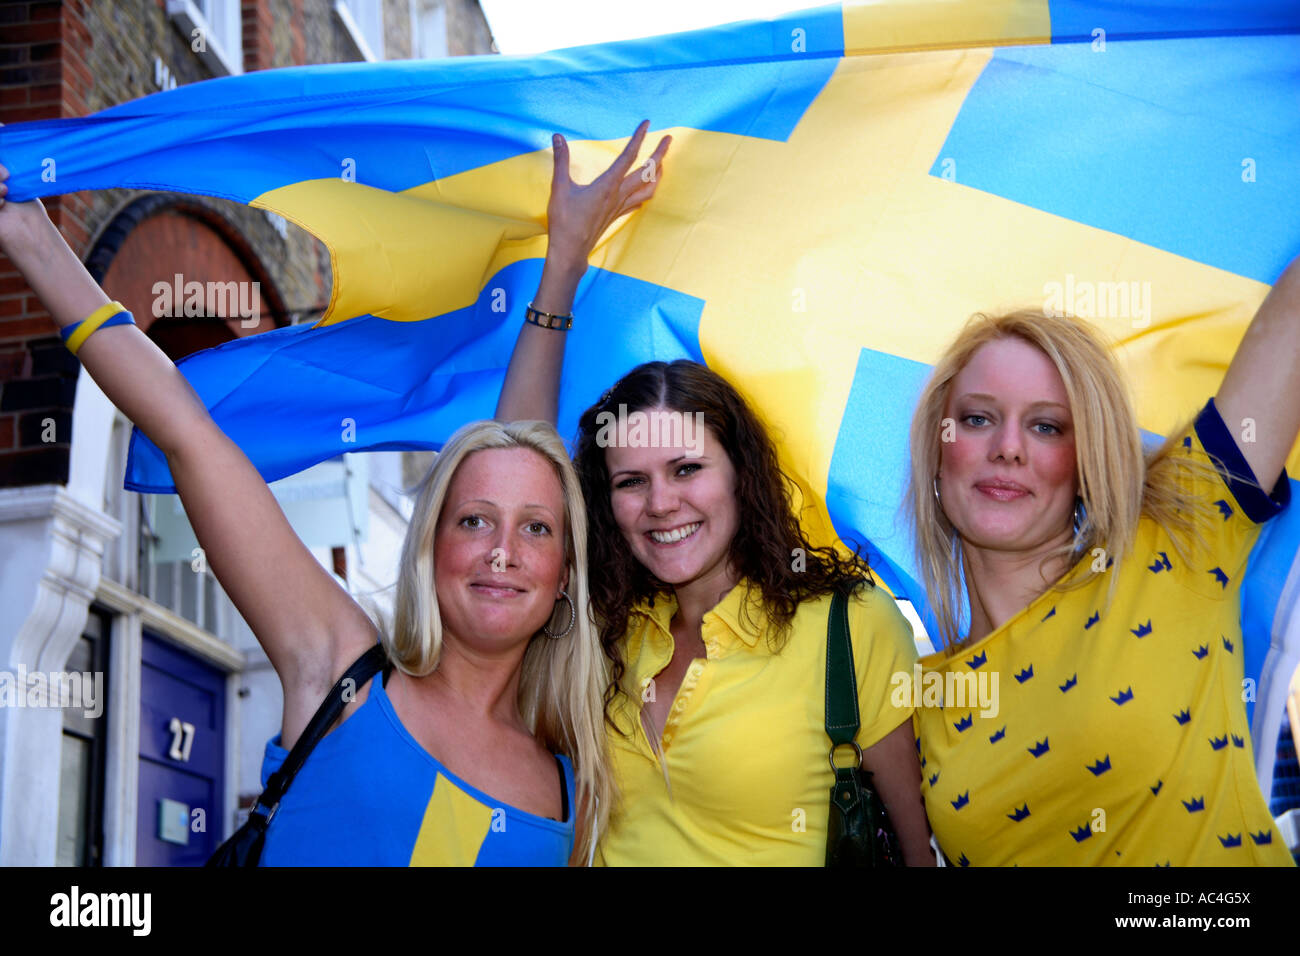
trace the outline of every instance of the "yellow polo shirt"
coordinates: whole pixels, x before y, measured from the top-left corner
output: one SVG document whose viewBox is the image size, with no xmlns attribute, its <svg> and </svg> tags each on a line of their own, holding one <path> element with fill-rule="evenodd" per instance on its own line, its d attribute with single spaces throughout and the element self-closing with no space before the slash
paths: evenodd
<svg viewBox="0 0 1300 956">
<path fill-rule="evenodd" d="M 1075 590 L 1049 590 L 985 639 L 959 650 L 923 657 L 922 697 L 915 719 L 922 754 L 922 790 L 931 826 L 947 858 L 958 865 L 1064 865 L 1198 866 L 1291 865 L 1291 858 L 1258 786 L 1243 696 L 1243 651 L 1240 621 L 1240 585 L 1261 523 L 1285 506 L 1290 491 L 1284 474 L 1271 499 L 1259 487 L 1218 475 L 1193 487 L 1212 507 L 1211 550 L 1189 565 L 1180 560 L 1167 534 L 1150 519 L 1142 518 L 1134 551 L 1123 566 L 1113 603 L 1104 604 L 1111 570 L 1095 573 L 1088 555 L 1070 573 L 1091 578 Z M 1231 476 L 1251 474 L 1211 401 L 1184 442 L 1185 453 L 1210 449 Z M 999 679 L 995 714 L 956 699 L 972 675 Z M 952 692 L 940 705 L 928 695 Z"/>
<path fill-rule="evenodd" d="M 826 635 L 830 596 L 804 602 L 798 608 L 786 642 L 777 654 L 769 647 L 767 616 L 762 606 L 751 601 L 748 619 L 741 611 L 747 588 L 743 581 L 703 618 L 702 634 L 707 656 L 692 662 L 673 703 L 661 740 L 664 768 L 651 747 L 640 718 L 643 687 L 670 662 L 674 645 L 669 625 L 678 603 L 670 593 L 634 609 L 623 650 L 627 666 L 623 687 L 635 690 L 619 696 L 613 719 L 626 736 L 611 730 L 608 737 L 622 800 L 598 849 L 598 860 L 605 865 L 824 865 L 831 773 L 828 761 L 829 740 L 824 731 Z M 888 593 L 875 587 L 861 589 L 848 606 L 861 718 L 857 741 L 864 750 L 910 719 L 912 706 L 895 707 L 890 700 L 890 682 L 895 673 L 911 673 L 916 654 L 911 628 Z"/>
</svg>

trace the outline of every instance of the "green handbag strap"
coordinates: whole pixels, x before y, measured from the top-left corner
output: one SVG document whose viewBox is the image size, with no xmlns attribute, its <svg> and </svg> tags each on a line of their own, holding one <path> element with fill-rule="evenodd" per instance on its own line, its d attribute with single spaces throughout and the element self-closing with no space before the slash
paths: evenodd
<svg viewBox="0 0 1300 956">
<path fill-rule="evenodd" d="M 862 767 L 863 753 L 855 738 L 860 722 L 857 691 L 847 607 L 849 595 L 864 582 L 859 581 L 833 592 L 827 627 L 827 660 L 825 728 L 831 742 L 829 758 L 834 775 L 834 783 L 830 790 L 826 862 L 828 866 L 868 866 L 897 865 L 897 839 L 888 820 L 886 808 L 871 784 L 871 772 Z M 853 747 L 856 762 L 847 766 L 837 766 L 835 760 L 836 749 L 846 745 Z"/>
<path fill-rule="evenodd" d="M 831 750 L 832 765 L 835 748 L 841 745 L 856 745 L 855 738 L 860 725 L 857 690 L 850 633 L 847 616 L 847 596 L 844 590 L 837 588 L 832 598 L 827 628 L 825 729 L 832 743 Z"/>
</svg>

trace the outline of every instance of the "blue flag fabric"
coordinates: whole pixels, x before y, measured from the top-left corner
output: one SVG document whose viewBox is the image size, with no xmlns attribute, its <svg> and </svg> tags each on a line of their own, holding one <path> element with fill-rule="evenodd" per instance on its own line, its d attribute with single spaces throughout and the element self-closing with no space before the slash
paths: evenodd
<svg viewBox="0 0 1300 956">
<path fill-rule="evenodd" d="M 1160 435 L 1188 419 L 1216 389 L 1239 337 L 1271 283 L 1300 247 L 1300 7 L 1282 0 L 1252 4 L 1017 0 L 840 4 L 686 34 L 579 48 L 537 56 L 309 66 L 214 80 L 143 98 L 82 119 L 21 124 L 0 129 L 0 161 L 11 169 L 11 199 L 103 188 L 165 189 L 223 197 L 283 214 L 329 246 L 335 278 L 329 309 L 317 325 L 286 327 L 191 356 L 179 365 L 220 425 L 270 481 L 347 451 L 437 447 L 464 421 L 491 416 L 523 311 L 540 275 L 552 131 L 569 138 L 577 177 L 604 168 L 642 117 L 676 140 L 655 200 L 606 234 L 579 291 L 562 384 L 559 430 L 572 436 L 579 412 L 637 362 L 684 357 L 706 362 L 738 386 L 780 437 L 783 463 L 804 493 L 804 519 L 815 540 L 861 543 L 884 580 L 934 627 L 899 510 L 906 479 L 906 427 L 929 364 L 972 312 L 1047 303 L 1094 321 L 1112 340 L 1135 385 L 1142 427 Z M 1246 662 L 1261 707 L 1252 715 L 1261 779 L 1267 788 L 1285 688 L 1300 653 L 1300 517 L 1294 508 L 1261 537 L 1245 590 Z M 125 486 L 138 491 L 174 491 L 164 456 L 135 433 Z"/>
</svg>

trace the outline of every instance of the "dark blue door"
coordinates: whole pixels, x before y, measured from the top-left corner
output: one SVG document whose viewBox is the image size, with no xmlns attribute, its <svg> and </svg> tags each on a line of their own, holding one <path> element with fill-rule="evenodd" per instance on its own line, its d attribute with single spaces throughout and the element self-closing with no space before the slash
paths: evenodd
<svg viewBox="0 0 1300 956">
<path fill-rule="evenodd" d="M 200 866 L 220 843 L 224 811 L 225 710 L 225 674 L 146 631 L 143 638 L 142 657 L 137 866 Z"/>
</svg>

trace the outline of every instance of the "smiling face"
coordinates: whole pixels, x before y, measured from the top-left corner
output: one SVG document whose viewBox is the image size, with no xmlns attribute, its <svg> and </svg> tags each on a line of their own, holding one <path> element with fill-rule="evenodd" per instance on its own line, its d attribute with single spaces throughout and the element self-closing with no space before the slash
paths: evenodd
<svg viewBox="0 0 1300 956">
<path fill-rule="evenodd" d="M 690 447 L 682 443 L 661 447 L 609 447 L 605 450 L 607 470 L 610 476 L 610 499 L 614 518 L 635 558 L 656 578 L 679 589 L 698 585 L 713 593 L 723 593 L 735 585 L 735 574 L 729 565 L 730 546 L 738 528 L 735 469 L 724 448 L 708 426 L 694 436 Z"/>
<path fill-rule="evenodd" d="M 434 557 L 437 599 L 445 638 L 465 642 L 486 653 L 498 652 L 526 644 L 549 619 L 565 582 L 566 554 L 565 504 L 562 486 L 553 466 L 537 452 L 524 448 L 480 450 L 463 459 L 450 484 L 435 533 Z"/>
<path fill-rule="evenodd" d="M 1032 552 L 1058 542 L 1062 535 L 1071 533 L 1077 485 L 1073 421 L 1065 386 L 1053 363 L 1040 349 L 1019 338 L 1000 338 L 979 348 L 952 381 L 943 416 L 955 420 L 955 441 L 942 443 L 938 484 L 943 511 L 968 546 L 1000 551 Z"/>
</svg>

